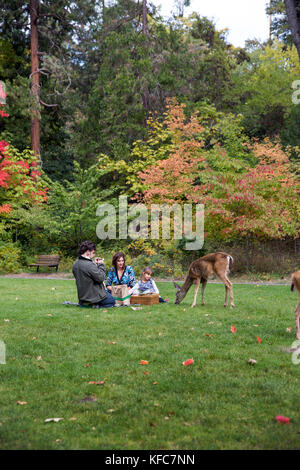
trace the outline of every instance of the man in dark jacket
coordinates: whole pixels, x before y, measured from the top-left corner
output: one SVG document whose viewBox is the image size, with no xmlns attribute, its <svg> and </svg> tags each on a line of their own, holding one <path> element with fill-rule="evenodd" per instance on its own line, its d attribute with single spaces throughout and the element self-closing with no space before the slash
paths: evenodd
<svg viewBox="0 0 300 470">
<path fill-rule="evenodd" d="M 94 263 L 93 259 L 95 255 L 96 245 L 92 242 L 86 241 L 81 244 L 78 253 L 78 259 L 74 262 L 72 270 L 74 276 L 76 280 L 79 304 L 83 306 L 92 305 L 96 307 L 112 307 L 115 305 L 115 301 L 111 294 L 105 289 L 104 283 L 106 271 L 105 270 L 104 260 L 100 258 L 96 258 Z"/>
</svg>

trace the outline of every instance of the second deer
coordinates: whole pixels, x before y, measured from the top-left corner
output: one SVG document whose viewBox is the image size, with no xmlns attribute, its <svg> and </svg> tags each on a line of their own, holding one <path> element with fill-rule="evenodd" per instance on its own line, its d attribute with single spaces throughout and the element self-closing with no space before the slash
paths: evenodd
<svg viewBox="0 0 300 470">
<path fill-rule="evenodd" d="M 221 252 L 214 253 L 208 254 L 191 263 L 187 276 L 184 283 L 181 287 L 176 283 L 174 281 L 174 285 L 177 290 L 175 304 L 179 304 L 186 295 L 192 284 L 195 283 L 194 299 L 191 307 L 195 307 L 196 303 L 197 295 L 200 283 L 202 284 L 202 305 L 204 305 L 204 293 L 207 282 L 210 275 L 214 274 L 218 276 L 225 286 L 225 300 L 224 307 L 228 306 L 227 305 L 228 292 L 230 295 L 230 307 L 233 308 L 234 306 L 233 290 L 232 285 L 227 276 L 233 265 L 233 258 L 229 254 Z"/>
<path fill-rule="evenodd" d="M 296 337 L 299 341 L 300 339 L 300 271 L 298 271 L 292 274 L 292 279 L 291 290 L 293 291 L 295 286 L 297 290 L 299 297 L 299 301 L 296 308 L 295 312 L 296 322 Z"/>
</svg>

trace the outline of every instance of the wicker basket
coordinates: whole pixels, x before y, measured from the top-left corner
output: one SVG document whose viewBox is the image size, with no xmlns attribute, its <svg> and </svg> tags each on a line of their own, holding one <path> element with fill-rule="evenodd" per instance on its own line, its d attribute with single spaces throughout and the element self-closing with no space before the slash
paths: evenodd
<svg viewBox="0 0 300 470">
<path fill-rule="evenodd" d="M 158 304 L 159 302 L 159 294 L 145 294 L 143 295 L 131 295 L 130 300 L 130 304 L 138 304 L 147 305 Z"/>
</svg>

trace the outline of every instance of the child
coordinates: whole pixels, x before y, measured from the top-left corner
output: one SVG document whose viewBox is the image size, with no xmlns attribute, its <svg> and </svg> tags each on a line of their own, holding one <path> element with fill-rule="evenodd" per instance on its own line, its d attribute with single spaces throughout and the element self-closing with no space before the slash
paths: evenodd
<svg viewBox="0 0 300 470">
<path fill-rule="evenodd" d="M 159 291 L 154 280 L 151 278 L 152 274 L 152 270 L 150 267 L 146 267 L 143 271 L 141 277 L 141 278 L 135 285 L 130 293 L 132 294 L 130 295 L 146 294 L 150 294 L 155 293 L 159 294 Z M 167 302 L 168 300 L 169 299 L 164 300 L 160 295 L 159 298 L 159 302 Z"/>
</svg>

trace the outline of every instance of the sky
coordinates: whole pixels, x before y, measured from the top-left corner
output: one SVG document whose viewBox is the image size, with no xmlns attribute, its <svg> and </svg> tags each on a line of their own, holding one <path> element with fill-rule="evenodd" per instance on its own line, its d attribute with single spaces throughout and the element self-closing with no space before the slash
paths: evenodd
<svg viewBox="0 0 300 470">
<path fill-rule="evenodd" d="M 191 6 L 185 9 L 184 16 L 186 16 L 194 11 L 213 20 L 218 30 L 226 28 L 229 30 L 227 38 L 227 41 L 237 47 L 244 47 L 246 40 L 255 38 L 263 41 L 269 38 L 269 18 L 265 12 L 265 7 L 269 2 L 266 0 L 191 0 Z M 172 10 L 175 10 L 174 5 L 174 0 L 151 0 L 151 2 L 157 6 L 161 5 L 161 13 L 165 18 L 169 17 Z"/>
</svg>

